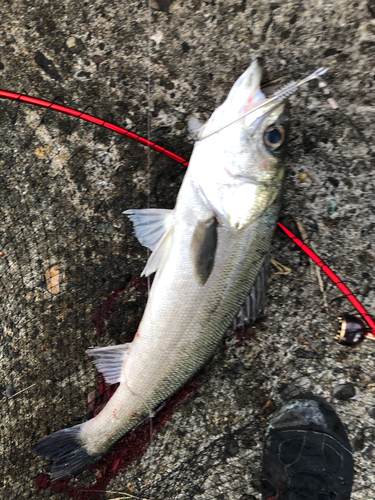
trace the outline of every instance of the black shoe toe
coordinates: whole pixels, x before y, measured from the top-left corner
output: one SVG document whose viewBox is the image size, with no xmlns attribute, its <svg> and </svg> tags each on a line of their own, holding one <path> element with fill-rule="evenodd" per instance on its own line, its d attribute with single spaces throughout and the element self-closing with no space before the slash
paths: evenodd
<svg viewBox="0 0 375 500">
<path fill-rule="evenodd" d="M 332 407 L 322 399 L 317 397 L 304 395 L 295 398 L 285 403 L 272 419 L 265 440 L 263 460 L 263 485 L 262 500 L 349 500 L 353 481 L 354 465 L 350 445 L 344 427 Z"/>
</svg>

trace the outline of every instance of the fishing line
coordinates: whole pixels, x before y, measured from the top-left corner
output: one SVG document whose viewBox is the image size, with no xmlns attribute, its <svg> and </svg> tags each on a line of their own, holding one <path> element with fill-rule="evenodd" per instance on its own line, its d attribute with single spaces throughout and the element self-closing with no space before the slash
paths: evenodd
<svg viewBox="0 0 375 500">
<path fill-rule="evenodd" d="M 147 137 L 148 143 L 151 143 L 151 114 L 150 110 L 151 106 L 151 31 L 152 13 L 150 0 L 147 1 L 148 10 L 148 30 L 146 31 L 147 35 L 147 79 L 148 77 L 147 86 L 147 100 L 148 104 L 147 109 Z M 148 201 L 147 205 L 150 210 L 150 201 L 151 197 L 150 180 L 151 150 L 149 147 L 147 150 L 147 174 L 148 196 Z M 153 458 L 152 440 L 153 430 L 153 417 L 152 410 L 146 403 L 146 407 L 149 413 L 150 427 L 150 445 L 149 443 L 151 458 Z M 151 283 L 150 280 L 150 274 L 147 277 L 148 297 L 150 294 Z M 151 474 L 150 481 L 150 486 L 149 499 L 151 497 L 153 486 L 153 479 Z M 150 249 L 147 250 L 148 260 L 150 257 Z M 151 324 L 153 323 L 151 316 Z M 150 225 L 149 220 L 147 225 Z"/>
</svg>

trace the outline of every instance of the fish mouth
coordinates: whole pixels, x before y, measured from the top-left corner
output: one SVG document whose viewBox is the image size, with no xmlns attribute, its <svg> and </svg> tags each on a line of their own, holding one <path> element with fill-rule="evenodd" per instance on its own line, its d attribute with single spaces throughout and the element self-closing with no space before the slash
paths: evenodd
<svg viewBox="0 0 375 500">
<path fill-rule="evenodd" d="M 254 60 L 244 73 L 239 77 L 232 87 L 227 98 L 223 104 L 219 109 L 225 112 L 225 117 L 227 120 L 229 116 L 232 119 L 238 117 L 245 112 L 244 109 L 246 108 L 250 109 L 255 103 L 265 99 L 265 95 L 260 91 L 260 86 L 263 70 L 263 65 L 261 59 L 259 58 Z"/>
<path fill-rule="evenodd" d="M 258 58 L 253 61 L 248 69 L 244 74 L 246 84 L 245 85 L 245 90 L 248 95 L 246 102 L 241 108 L 240 113 L 241 114 L 245 113 L 251 110 L 257 104 L 266 98 L 266 97 L 261 90 L 260 87 L 263 71 L 263 64 L 262 59 Z"/>
<path fill-rule="evenodd" d="M 320 78 L 330 69 L 327 67 L 321 67 L 306 77 L 296 82 L 292 81 L 276 92 L 271 96 L 267 97 L 260 91 L 260 84 L 262 72 L 262 64 L 260 60 L 256 59 L 245 72 L 241 75 L 232 88 L 227 99 L 213 114 L 207 124 L 205 134 L 201 134 L 198 140 L 201 141 L 219 132 L 237 122 L 241 120 L 245 127 L 250 130 L 251 135 L 264 118 L 280 106 L 277 115 L 281 115 L 285 108 L 285 104 L 291 95 L 295 93 L 300 86 L 314 79 L 320 80 L 320 84 L 326 85 Z M 244 97 L 244 88 L 247 93 L 246 101 Z M 244 112 L 238 113 L 239 108 Z"/>
<path fill-rule="evenodd" d="M 247 69 L 237 80 L 230 91 L 226 100 L 213 114 L 205 127 L 204 132 L 200 136 L 198 140 L 200 141 L 228 127 L 234 123 L 239 122 L 252 133 L 269 113 L 273 111 L 276 107 L 281 106 L 280 113 L 282 112 L 283 104 L 287 98 L 281 98 L 276 102 L 271 98 L 267 98 L 260 88 L 263 70 L 263 63 L 261 59 L 257 57 Z"/>
<path fill-rule="evenodd" d="M 245 74 L 248 73 L 248 96 L 245 104 L 240 110 L 239 117 L 247 129 L 254 131 L 270 113 L 280 106 L 280 114 L 282 113 L 285 101 L 274 103 L 269 102 L 269 97 L 263 93 L 260 86 L 263 72 L 263 61 L 259 58 L 252 62 Z M 255 113 L 251 113 L 253 109 Z"/>
</svg>

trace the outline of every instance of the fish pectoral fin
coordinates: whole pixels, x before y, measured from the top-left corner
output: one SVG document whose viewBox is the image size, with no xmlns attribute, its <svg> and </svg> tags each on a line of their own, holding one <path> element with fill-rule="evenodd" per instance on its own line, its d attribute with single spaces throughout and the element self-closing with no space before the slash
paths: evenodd
<svg viewBox="0 0 375 500">
<path fill-rule="evenodd" d="M 145 267 L 141 275 L 147 277 L 157 270 L 167 247 L 172 233 L 174 211 L 165 209 L 144 209 L 142 210 L 128 210 L 123 213 L 129 216 L 134 225 L 134 231 L 136 236 L 142 245 L 147 247 L 153 252 L 149 258 Z"/>
<path fill-rule="evenodd" d="M 150 256 L 144 269 L 142 272 L 141 277 L 146 277 L 157 271 L 159 267 L 165 253 L 170 247 L 170 245 L 173 235 L 173 225 L 168 233 L 161 239 L 157 246 L 154 250 Z"/>
<path fill-rule="evenodd" d="M 114 384 L 121 381 L 122 368 L 130 346 L 130 342 L 122 345 L 103 347 L 96 347 L 88 349 L 86 352 L 89 356 L 97 356 L 100 358 L 93 361 L 97 368 L 103 375 L 107 383 Z"/>
<path fill-rule="evenodd" d="M 127 215 L 134 225 L 134 231 L 137 238 L 142 245 L 148 248 L 152 251 L 154 251 L 169 232 L 173 224 L 173 210 L 161 209 L 143 209 L 141 210 L 128 210 L 122 213 Z"/>
<path fill-rule="evenodd" d="M 192 238 L 190 249 L 190 255 L 195 269 L 196 275 L 202 286 L 205 284 L 213 269 L 217 244 L 217 227 L 218 223 L 216 217 L 214 217 L 206 221 L 198 221 Z"/>
</svg>

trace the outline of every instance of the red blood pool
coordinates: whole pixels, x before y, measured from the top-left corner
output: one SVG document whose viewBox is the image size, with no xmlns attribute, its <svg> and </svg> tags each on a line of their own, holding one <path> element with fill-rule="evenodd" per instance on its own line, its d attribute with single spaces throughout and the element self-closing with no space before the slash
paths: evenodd
<svg viewBox="0 0 375 500">
<path fill-rule="evenodd" d="M 236 338 L 238 341 L 235 345 L 235 347 L 242 347 L 243 345 L 247 345 L 247 344 L 246 340 L 250 340 L 254 338 L 255 330 L 253 327 L 242 328 L 241 326 L 237 328 L 236 333 Z"/>
<path fill-rule="evenodd" d="M 113 471 L 117 470 L 118 467 L 120 463 L 120 459 L 117 459 L 113 465 L 112 470 Z"/>
<path fill-rule="evenodd" d="M 50 476 L 46 474 L 41 474 L 37 477 L 36 482 L 36 488 L 39 490 L 44 489 L 50 486 L 51 485 Z"/>
<path fill-rule="evenodd" d="M 111 290 L 108 296 L 102 299 L 101 304 L 96 310 L 94 314 L 92 322 L 95 327 L 99 335 L 104 333 L 105 329 L 105 321 L 108 317 L 116 312 L 115 304 L 117 297 L 128 291 L 132 286 L 136 289 L 141 289 L 145 287 L 148 281 L 144 278 L 141 278 L 137 276 L 133 276 L 130 282 L 126 286 L 123 290 Z"/>
</svg>

